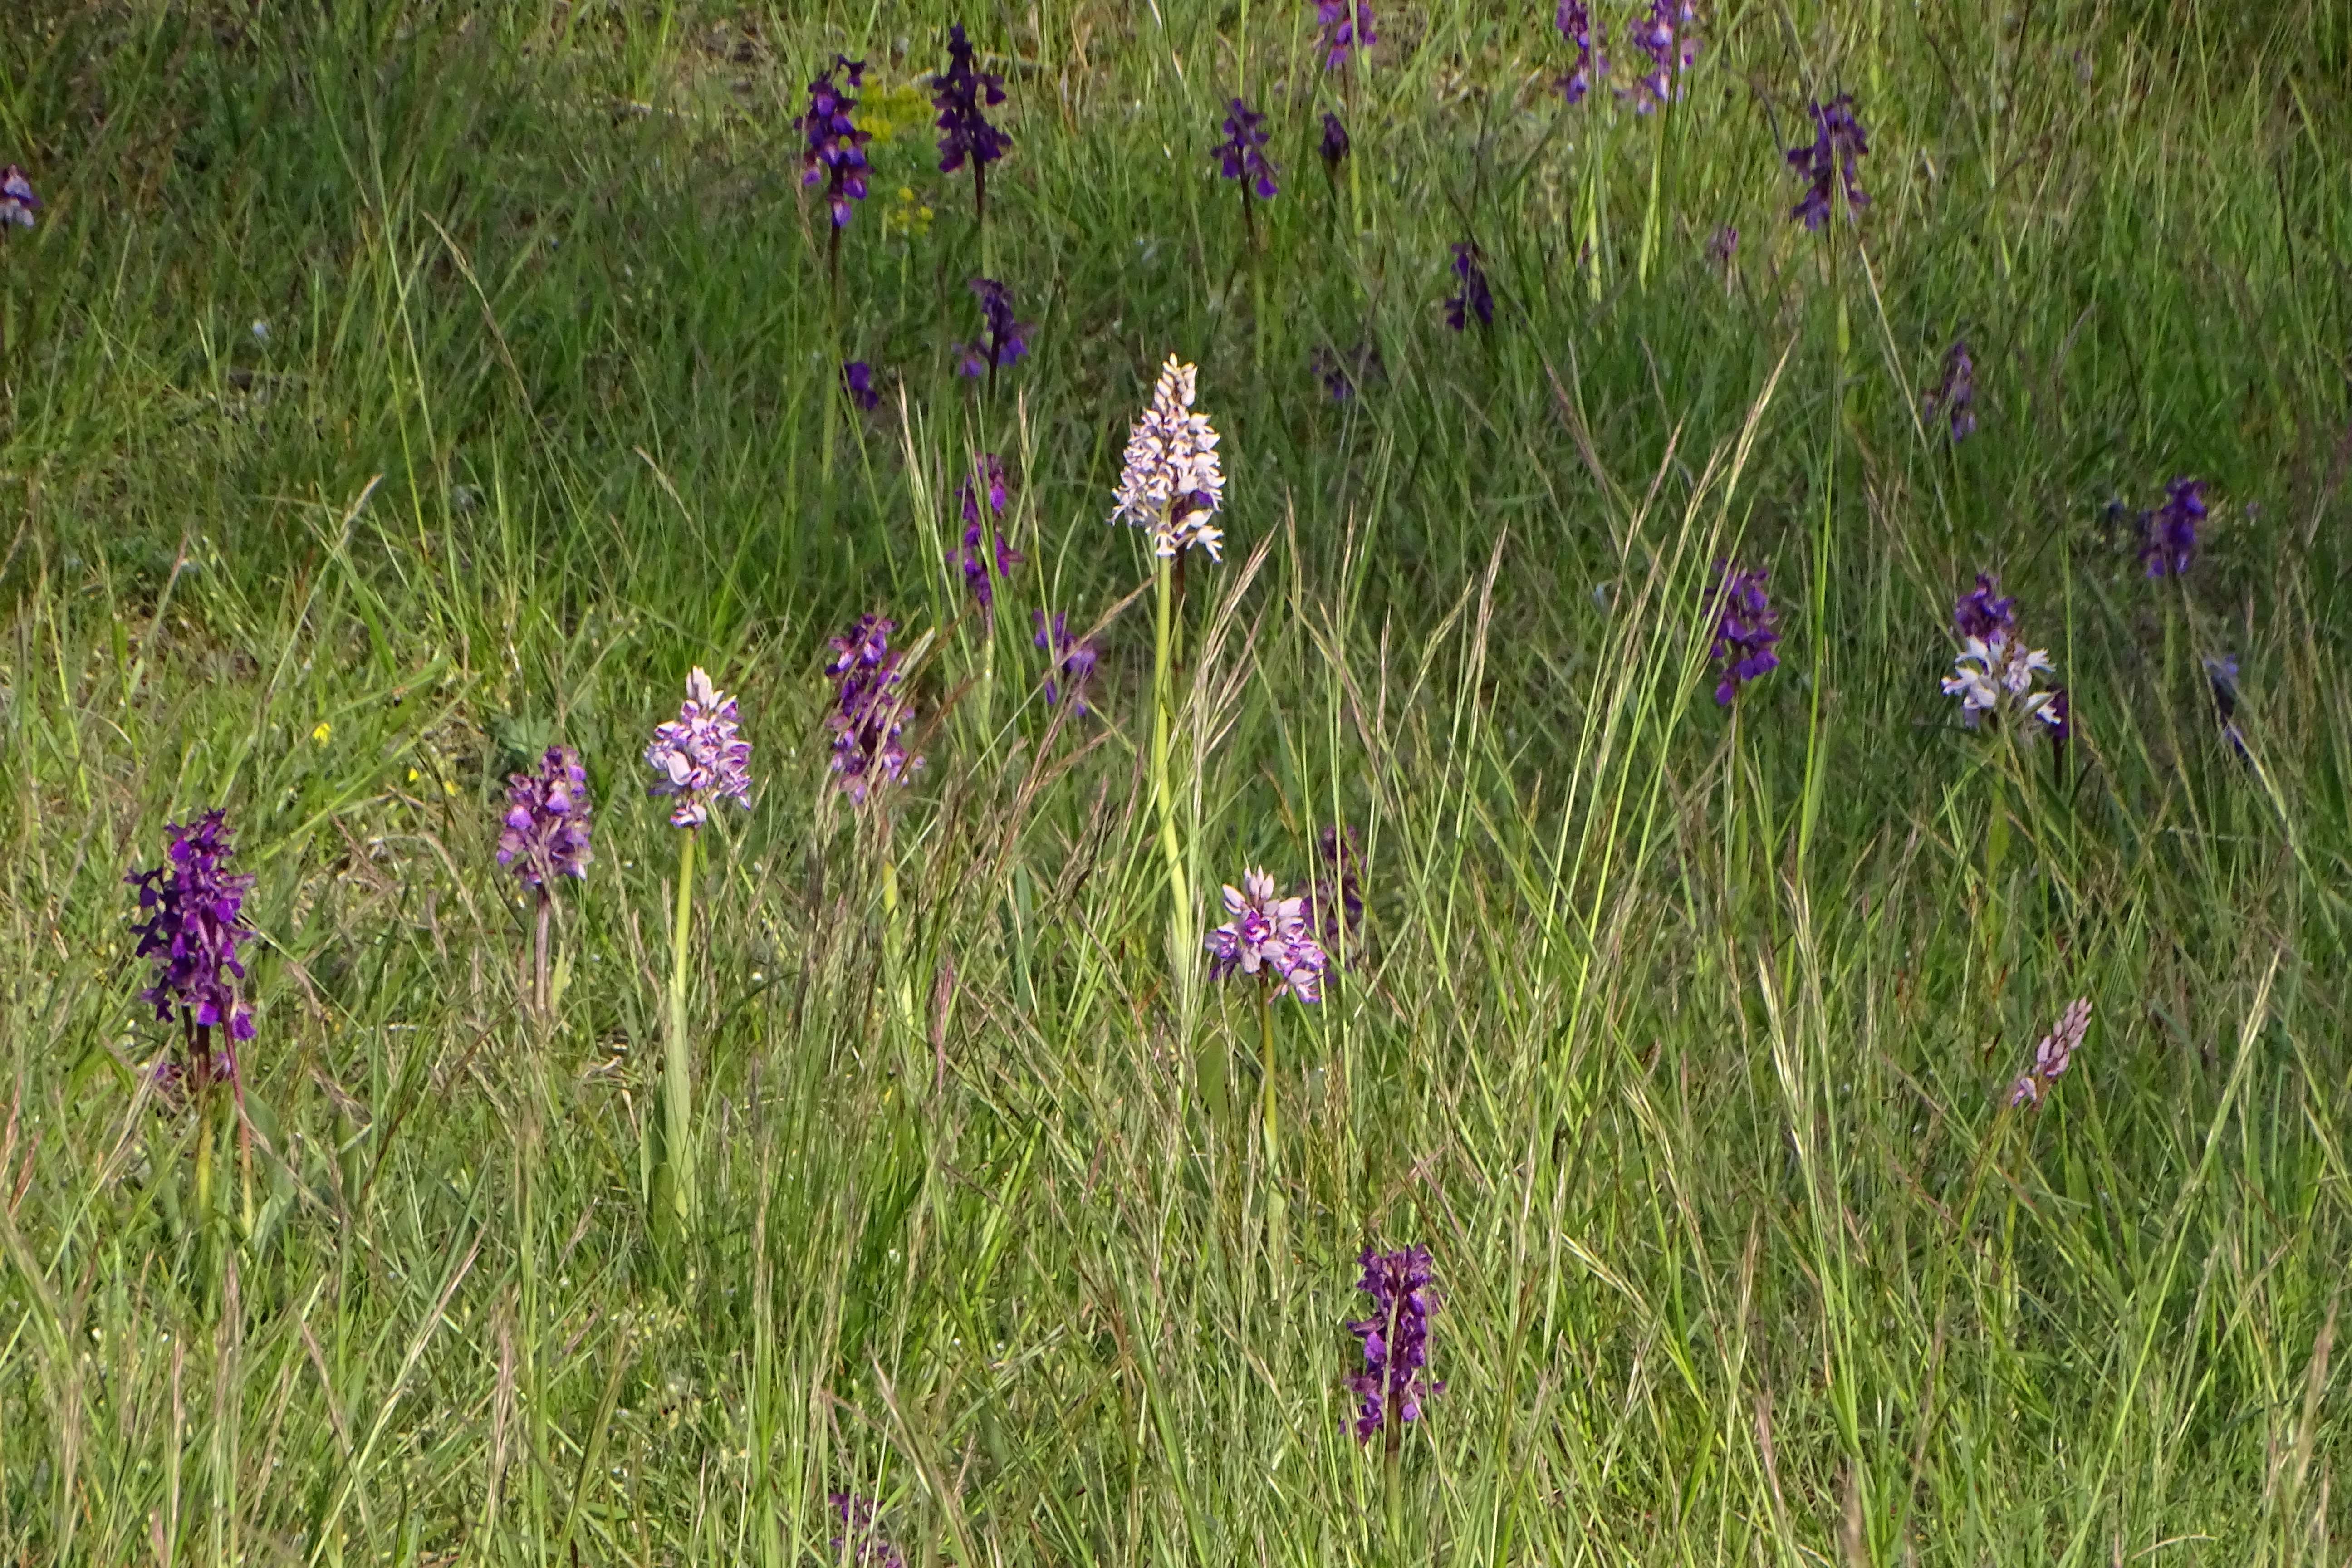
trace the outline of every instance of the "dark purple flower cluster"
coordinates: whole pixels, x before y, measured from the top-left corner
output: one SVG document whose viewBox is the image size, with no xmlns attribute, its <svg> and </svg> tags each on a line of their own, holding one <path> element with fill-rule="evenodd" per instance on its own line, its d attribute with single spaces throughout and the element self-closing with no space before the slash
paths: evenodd
<svg viewBox="0 0 2352 1568">
<path fill-rule="evenodd" d="M 2199 541 L 2199 527 L 2208 518 L 2205 481 L 2182 476 L 2169 484 L 2166 502 L 2155 510 L 2142 513 L 2138 519 L 2139 557 L 2150 578 L 2181 575 L 2192 565 Z"/>
<path fill-rule="evenodd" d="M 2012 639 L 2017 630 L 2014 597 L 1998 595 L 1999 577 L 1979 573 L 1974 589 L 1961 595 L 1955 603 L 1954 617 L 1956 632 L 1963 641 L 1972 638 L 1990 645 Z"/>
<path fill-rule="evenodd" d="M 1780 662 L 1774 648 L 1780 637 L 1776 615 L 1767 596 L 1768 567 L 1744 571 L 1720 561 L 1715 564 L 1718 582 L 1715 611 L 1716 627 L 1710 655 L 1721 674 L 1714 697 L 1718 705 L 1728 705 L 1740 685 L 1755 679 L 1777 668 Z"/>
<path fill-rule="evenodd" d="M 0 231 L 15 226 L 31 229 L 43 205 L 35 192 L 25 171 L 14 163 L 0 168 Z"/>
<path fill-rule="evenodd" d="M 905 1560 L 899 1549 L 883 1535 L 879 1502 L 853 1492 L 829 1493 L 828 1503 L 841 1521 L 841 1532 L 829 1540 L 833 1562 L 851 1563 L 857 1568 L 905 1568 Z"/>
<path fill-rule="evenodd" d="M 1957 444 L 1974 432 L 1978 424 L 1973 408 L 1973 360 L 1966 339 L 1955 339 L 1944 357 L 1940 384 L 1923 398 L 1923 416 L 1932 422 L 1940 415 L 1948 423 L 1951 440 Z"/>
<path fill-rule="evenodd" d="M 1335 952 L 1344 947 L 1352 959 L 1358 948 L 1364 910 L 1360 878 L 1360 855 L 1353 827 L 1326 826 L 1318 837 L 1318 858 L 1324 871 L 1303 889 L 1306 918 L 1325 950 Z"/>
<path fill-rule="evenodd" d="M 1459 283 L 1458 292 L 1448 299 L 1445 305 L 1447 325 L 1457 332 L 1464 331 L 1474 315 L 1482 326 L 1492 327 L 1496 307 L 1475 241 L 1465 241 L 1454 244 L 1452 269 Z"/>
<path fill-rule="evenodd" d="M 852 94 L 861 87 L 864 64 L 836 54 L 832 64 L 809 83 L 809 109 L 802 122 L 806 141 L 802 184 L 806 188 L 824 182 L 833 226 L 837 230 L 848 224 L 852 203 L 866 197 L 868 163 L 864 149 L 871 135 L 855 126 L 852 116 L 858 101 Z M 845 87 L 835 82 L 836 70 L 845 78 Z"/>
<path fill-rule="evenodd" d="M 987 536 L 994 533 L 995 579 L 1003 580 L 1024 560 L 991 524 L 1004 512 L 1009 499 L 1008 481 L 1003 463 L 995 454 L 983 454 L 974 472 L 964 477 L 958 488 L 959 509 L 964 524 L 961 549 L 949 552 L 948 564 L 961 569 L 967 586 L 984 615 L 992 611 L 993 592 L 988 563 Z M 981 506 L 984 496 L 987 510 L 984 516 Z"/>
<path fill-rule="evenodd" d="M 1605 57 L 1596 51 L 1592 42 L 1590 9 L 1583 0 L 1559 0 L 1556 20 L 1559 31 L 1578 53 L 1575 68 L 1554 84 L 1571 106 L 1581 101 L 1608 70 Z"/>
<path fill-rule="evenodd" d="M 875 782 L 896 783 L 922 765 L 922 758 L 908 756 L 902 732 L 912 717 L 912 707 L 903 691 L 898 656 L 887 644 L 896 622 L 871 614 L 856 621 L 845 635 L 830 640 L 835 656 L 824 672 L 837 682 L 837 701 L 826 723 L 835 732 L 832 766 L 842 789 L 854 802 L 864 803 Z"/>
<path fill-rule="evenodd" d="M 1384 375 L 1384 368 L 1376 344 L 1367 342 L 1345 352 L 1328 346 L 1317 348 L 1309 357 L 1309 369 L 1318 376 L 1333 402 L 1344 404 L 1355 398 L 1360 388 L 1369 380 Z"/>
<path fill-rule="evenodd" d="M 1250 110 L 1242 99 L 1234 98 L 1223 125 L 1227 140 L 1216 147 L 1223 179 L 1245 182 L 1245 190 L 1253 190 L 1260 199 L 1271 199 L 1278 194 L 1276 171 L 1263 151 L 1271 135 L 1265 127 L 1265 114 Z"/>
<path fill-rule="evenodd" d="M 1369 48 L 1377 39 L 1370 0 L 1316 0 L 1318 24 L 1323 33 L 1321 47 L 1326 50 L 1327 70 L 1344 67 L 1351 51 Z"/>
<path fill-rule="evenodd" d="M 862 411 L 870 412 L 879 405 L 880 394 L 875 385 L 872 368 L 866 361 L 850 361 L 842 365 L 842 380 L 845 392 L 854 405 Z"/>
<path fill-rule="evenodd" d="M 1679 101 L 1685 95 L 1683 78 L 1695 62 L 1701 42 L 1691 30 L 1697 18 L 1691 0 L 1652 0 L 1648 13 L 1628 19 L 1627 39 L 1634 49 L 1649 58 L 1651 68 L 1638 77 L 1631 89 L 1618 89 L 1619 97 L 1631 99 L 1637 112 L 1646 114 L 1669 102 Z"/>
<path fill-rule="evenodd" d="M 508 790 L 509 803 L 496 856 L 499 866 L 511 868 L 525 886 L 544 889 L 553 878 L 565 875 L 583 879 L 591 859 L 591 804 L 587 777 L 577 752 L 569 746 L 551 746 L 546 751 L 536 772 L 511 773 Z"/>
<path fill-rule="evenodd" d="M 1813 102 L 1807 108 L 1818 132 L 1812 143 L 1786 150 L 1785 157 L 1790 166 L 1810 181 L 1805 195 L 1790 214 L 1809 230 L 1818 230 L 1832 214 L 1832 180 L 1841 182 L 1849 215 L 1870 204 L 1858 183 L 1858 159 L 1869 153 L 1865 132 L 1853 113 L 1851 95 L 1842 94 L 1828 103 Z"/>
<path fill-rule="evenodd" d="M 1348 1322 L 1348 1331 L 1362 1342 L 1365 1371 L 1350 1378 L 1349 1387 L 1360 1399 L 1354 1431 L 1360 1444 L 1384 1431 L 1391 1447 L 1401 1442 L 1403 1424 L 1419 1420 L 1425 1401 L 1444 1386 L 1427 1382 L 1429 1317 L 1436 1306 L 1431 1254 L 1425 1247 L 1411 1247 L 1385 1255 L 1367 1246 L 1360 1259 L 1363 1270 L 1358 1288 L 1371 1298 L 1374 1309 L 1367 1318 Z"/>
<path fill-rule="evenodd" d="M 1034 645 L 1048 653 L 1048 671 L 1042 686 L 1046 703 L 1056 704 L 1066 695 L 1076 714 L 1085 716 L 1088 710 L 1085 694 L 1095 674 L 1098 659 L 1097 650 L 1090 640 L 1072 637 L 1067 629 L 1066 614 L 1056 612 L 1049 626 L 1044 610 L 1033 610 Z"/>
<path fill-rule="evenodd" d="M 1025 339 L 1034 325 L 1017 321 L 1009 287 L 996 280 L 983 277 L 971 279 L 970 287 L 980 301 L 982 313 L 982 333 L 971 345 L 955 345 L 959 373 L 971 378 L 991 377 L 999 366 L 1018 363 L 1029 351 Z"/>
<path fill-rule="evenodd" d="M 960 23 L 950 26 L 949 43 L 950 68 L 931 79 L 940 136 L 940 173 L 953 173 L 970 160 L 977 173 L 1002 157 L 1012 140 L 985 118 L 984 108 L 1005 102 L 1002 76 L 977 70 L 974 67 L 975 51 Z"/>
<path fill-rule="evenodd" d="M 139 889 L 139 909 L 147 917 L 132 926 L 139 939 L 135 956 L 155 960 L 154 984 L 140 994 L 162 1021 L 170 1022 L 177 1009 L 185 1026 L 201 1032 L 224 1027 L 230 1041 L 250 1040 L 256 1033 L 249 1007 L 237 997 L 235 984 L 247 974 L 236 952 L 257 937 L 242 918 L 242 903 L 255 878 L 225 869 L 232 851 L 223 811 L 213 809 L 189 825 L 167 824 L 168 858 L 163 866 L 128 874 L 126 884 Z M 198 1070 L 211 1070 L 212 1062 L 200 1059 Z"/>
<path fill-rule="evenodd" d="M 1322 113 L 1322 132 L 1318 152 L 1328 174 L 1335 177 L 1339 164 L 1350 154 L 1351 143 L 1343 123 L 1335 113 L 1328 110 Z"/>
<path fill-rule="evenodd" d="M 2072 737 L 2070 690 L 2063 685 L 2053 689 L 2042 711 L 2042 717 L 2048 727 L 2054 752 L 2062 752 Z"/>
</svg>

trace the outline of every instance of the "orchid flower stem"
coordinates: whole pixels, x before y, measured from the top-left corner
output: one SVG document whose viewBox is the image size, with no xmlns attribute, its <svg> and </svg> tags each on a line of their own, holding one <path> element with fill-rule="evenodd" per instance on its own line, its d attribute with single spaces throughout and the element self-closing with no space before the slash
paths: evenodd
<svg viewBox="0 0 2352 1568">
<path fill-rule="evenodd" d="M 664 1160 L 667 1176 L 667 1215 L 656 1215 L 658 1223 L 673 1226 L 682 1235 L 694 1212 L 696 1195 L 694 1151 L 692 1142 L 689 1065 L 686 1015 L 695 863 L 698 830 L 688 828 L 682 843 L 673 940 L 673 965 L 668 997 L 668 1016 L 663 1076 Z"/>
<path fill-rule="evenodd" d="M 1383 1473 L 1383 1508 L 1390 1558 L 1401 1564 L 1404 1559 L 1402 1489 L 1402 1426 L 1391 1418 L 1384 1434 Z"/>
<path fill-rule="evenodd" d="M 1262 1117 L 1266 1168 L 1269 1268 L 1278 1292 L 1286 1272 L 1286 1204 L 1281 1182 L 1277 1112 L 1277 1068 L 1272 995 L 1261 986 L 1258 1007 L 1261 1037 Z"/>
<path fill-rule="evenodd" d="M 1171 771 L 1171 732 L 1175 710 L 1173 562 L 1164 555 L 1157 560 L 1153 729 L 1151 760 L 1153 796 L 1159 817 L 1160 844 L 1167 868 L 1170 918 L 1170 953 L 1180 1012 L 1188 1017 L 1196 955 L 1192 929 L 1192 902 L 1183 847 L 1177 822 L 1176 797 Z"/>
<path fill-rule="evenodd" d="M 551 912 L 551 895 L 543 882 L 538 889 L 534 938 L 533 1002 L 542 1025 L 546 1021 L 551 1006 L 550 970 L 550 944 Z"/>
</svg>

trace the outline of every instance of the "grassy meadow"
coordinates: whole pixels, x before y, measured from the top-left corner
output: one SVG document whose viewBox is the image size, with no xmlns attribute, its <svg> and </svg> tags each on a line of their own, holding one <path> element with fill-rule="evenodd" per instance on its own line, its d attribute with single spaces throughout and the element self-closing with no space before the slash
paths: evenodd
<svg viewBox="0 0 2352 1568">
<path fill-rule="evenodd" d="M 2317 0 L 1710 0 L 1681 102 L 1633 113 L 1629 0 L 1594 7 L 1612 77 L 1573 105 L 1551 0 L 1381 0 L 1369 53 L 1326 70 L 1312 0 L 277 5 L 27 0 L 0 27 L 0 147 L 45 204 L 0 251 L 0 1563 L 185 1564 L 2313 1564 L 2352 1552 L 2352 1413 L 2338 1333 L 2352 1204 L 2352 11 Z M 125 877 L 213 806 L 255 880 L 235 1105 L 201 1116 L 155 1072 L 182 1037 L 154 1016 Z M 1192 363 L 1224 463 L 1223 560 L 1185 559 L 1160 824 L 1152 552 L 1110 514 L 1128 430 L 1171 353 Z M 1365 911 L 1311 1007 L 1208 976 L 1198 938 L 1248 868 L 1307 884 L 1331 828 L 1356 835 Z M 698 665 L 740 698 L 754 787 L 697 835 L 680 1031 L 669 1024 L 681 844 L 642 756 Z M 1358 1254 L 1413 1245 L 1433 1256 L 1428 1397 L 1391 1466 L 1354 1435 Z M 549 1006 L 533 995 L 534 903 L 495 859 L 508 775 L 560 742 L 588 768 L 595 858 L 553 902 Z M 835 786 L 828 641 L 865 613 L 895 618 L 923 768 L 858 805 Z M 2070 699 L 2072 728 L 1960 721 L 1953 602 L 1990 572 Z M 838 236 L 801 171 L 809 80 L 839 51 L 859 59 L 872 189 Z M 957 21 L 1006 88 L 982 225 L 969 171 L 940 174 L 927 87 Z M 1717 562 L 1769 568 L 1780 666 L 1716 701 Z M 1868 205 L 1798 225 L 1810 103 L 1851 93 Z M 956 569 L 959 480 L 992 453 L 1011 476 L 992 614 Z M 2192 475 L 2210 505 L 2188 571 L 2148 575 L 2137 521 Z M 1244 205 L 1213 153 L 1234 95 L 1265 112 L 1280 194 Z M 1094 635 L 1087 707 L 1045 699 L 1034 612 Z M 690 1071 L 696 1199 L 673 1220 L 663 1077 L 669 1046 Z M 968 378 L 980 275 L 1011 289 L 1028 353 Z M 2075 998 L 2093 1013 L 2072 1069 L 2019 1106 L 2010 1089 Z M 1923 406 L 1957 338 L 1975 360 L 1974 433 Z M 1493 289 L 1493 322 L 1447 323 L 1464 242 Z M 872 366 L 876 406 L 844 395 L 843 362 Z"/>
</svg>

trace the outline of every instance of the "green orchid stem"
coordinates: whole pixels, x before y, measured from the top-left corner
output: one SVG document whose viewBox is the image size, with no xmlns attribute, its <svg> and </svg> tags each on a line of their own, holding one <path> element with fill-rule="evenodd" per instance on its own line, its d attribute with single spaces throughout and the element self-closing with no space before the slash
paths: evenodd
<svg viewBox="0 0 2352 1568">
<path fill-rule="evenodd" d="M 1277 1110 L 1277 1068 L 1272 995 L 1260 988 L 1259 1013 L 1261 1028 L 1262 1118 L 1266 1169 L 1268 1240 L 1270 1269 L 1278 1289 L 1286 1273 L 1286 1203 L 1281 1182 Z"/>
<path fill-rule="evenodd" d="M 665 1120 L 664 1158 L 668 1182 L 666 1222 L 682 1235 L 692 1217 L 696 1200 L 695 1163 L 691 1132 L 691 1092 L 687 1032 L 687 994 L 695 859 L 698 831 L 688 827 L 682 845 L 673 941 L 673 967 L 669 990 L 662 1098 Z"/>
<path fill-rule="evenodd" d="M 911 1039 L 917 1025 L 911 989 L 906 969 L 906 944 L 900 893 L 887 815 L 879 816 L 878 845 L 881 863 L 885 926 L 884 955 L 888 990 L 898 1012 L 899 1022 Z"/>
<path fill-rule="evenodd" d="M 551 910 L 551 894 L 543 884 L 539 888 L 534 935 L 533 999 L 535 1010 L 543 1023 L 551 1011 L 550 946 Z"/>
<path fill-rule="evenodd" d="M 1174 706 L 1174 574 L 1172 559 L 1162 556 L 1157 560 L 1153 729 L 1151 760 L 1153 795 L 1160 822 L 1160 837 L 1168 874 L 1171 959 L 1181 1015 L 1189 1018 L 1195 943 L 1192 932 L 1192 901 L 1182 842 L 1178 827 L 1171 755 Z"/>
<path fill-rule="evenodd" d="M 1383 1479 L 1382 1488 L 1385 1522 L 1391 1558 L 1401 1564 L 1404 1556 L 1402 1489 L 1402 1427 L 1391 1411 L 1384 1436 Z"/>
</svg>

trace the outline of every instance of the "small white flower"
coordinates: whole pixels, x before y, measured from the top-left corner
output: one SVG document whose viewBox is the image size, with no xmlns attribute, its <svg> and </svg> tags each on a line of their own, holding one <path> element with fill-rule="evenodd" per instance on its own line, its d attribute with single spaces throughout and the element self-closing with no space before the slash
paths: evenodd
<svg viewBox="0 0 2352 1568">
<path fill-rule="evenodd" d="M 1124 458 L 1112 520 L 1150 530 L 1155 554 L 1171 558 L 1187 548 L 1197 547 L 1221 560 L 1222 531 L 1208 521 L 1222 505 L 1223 479 L 1217 450 L 1218 436 L 1205 416 L 1192 411 L 1197 367 L 1170 356 L 1156 383 L 1151 405 L 1133 426 Z"/>
</svg>

